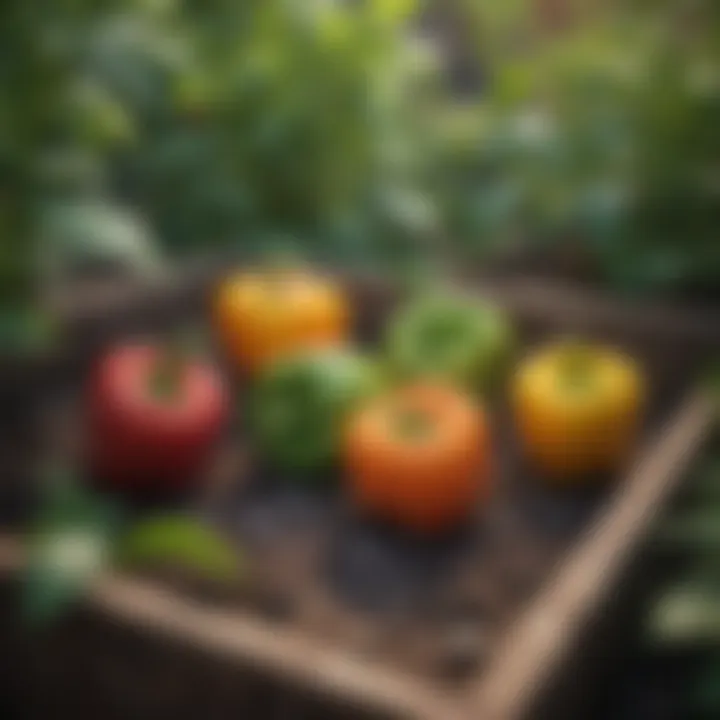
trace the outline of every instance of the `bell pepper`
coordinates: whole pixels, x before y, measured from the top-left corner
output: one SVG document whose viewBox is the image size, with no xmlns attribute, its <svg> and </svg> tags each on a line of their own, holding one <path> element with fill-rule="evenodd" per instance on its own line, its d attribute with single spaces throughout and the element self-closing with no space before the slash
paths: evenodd
<svg viewBox="0 0 720 720">
<path fill-rule="evenodd" d="M 380 372 L 371 361 L 351 351 L 342 349 L 326 349 L 283 358 L 270 365 L 259 377 L 251 420 L 252 429 L 259 448 L 269 463 L 285 469 L 315 470 L 330 466 L 337 459 L 343 424 L 349 412 L 365 398 L 373 394 L 380 386 Z"/>
<path fill-rule="evenodd" d="M 139 344 L 114 347 L 101 358 L 94 371 L 88 391 L 88 457 L 93 475 L 100 482 L 115 490 L 154 494 L 185 489 L 198 480 L 227 418 L 229 406 L 227 391 L 220 375 L 211 364 L 185 357 L 178 348 Z"/>
<path fill-rule="evenodd" d="M 512 398 L 516 423 L 520 438 L 529 459 L 546 477 L 564 479 L 614 470 L 632 448 L 638 435 L 645 392 L 645 378 L 635 361 L 621 352 L 601 346 L 579 342 L 559 342 L 536 351 L 520 363 L 512 384 Z"/>
<path fill-rule="evenodd" d="M 337 345 L 347 339 L 350 322 L 349 306 L 341 288 L 330 279 L 297 268 L 275 266 L 231 275 L 219 286 L 214 305 L 214 321 L 221 343 L 230 357 L 244 371 L 255 375 L 275 359 L 306 350 Z"/>
<path fill-rule="evenodd" d="M 390 365 L 399 376 L 405 379 L 432 378 L 448 381 L 466 388 L 480 390 L 487 389 L 510 358 L 514 344 L 512 328 L 507 318 L 498 309 L 470 298 L 447 294 L 443 296 L 430 296 L 421 298 L 401 308 L 390 322 L 387 345 Z"/>
<path fill-rule="evenodd" d="M 488 495 L 491 450 L 489 424 L 485 413 L 468 395 L 448 386 L 425 381 L 397 389 L 377 397 L 354 413 L 346 431 L 344 456 L 350 488 L 359 506 L 380 517 L 417 531 L 430 533 L 447 529 L 471 514 L 478 500 Z"/>
</svg>

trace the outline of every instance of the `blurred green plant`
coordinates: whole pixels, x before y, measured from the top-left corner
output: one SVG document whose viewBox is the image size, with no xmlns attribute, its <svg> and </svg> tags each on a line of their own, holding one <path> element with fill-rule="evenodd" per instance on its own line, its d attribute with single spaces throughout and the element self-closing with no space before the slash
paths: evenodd
<svg viewBox="0 0 720 720">
<path fill-rule="evenodd" d="M 133 518 L 118 504 L 93 492 L 73 478 L 55 473 L 42 486 L 39 507 L 28 534 L 28 562 L 23 574 L 21 605 L 24 619 L 30 628 L 44 628 L 60 619 L 80 601 L 98 575 L 112 567 L 130 571 L 173 569 L 186 572 L 193 577 L 213 583 L 226 584 L 245 580 L 243 557 L 222 534 L 210 524 L 188 514 L 169 513 Z"/>
<path fill-rule="evenodd" d="M 278 234 L 290 236 L 309 254 L 343 262 L 404 257 L 435 232 L 436 210 L 425 189 L 424 176 L 432 166 L 426 127 L 421 128 L 425 104 L 438 93 L 437 68 L 427 48 L 404 40 L 407 19 L 417 10 L 414 0 L 372 0 L 352 4 L 319 1 L 256 0 L 240 3 L 221 0 L 84 0 L 51 4 L 30 0 L 4 4 L 0 14 L 0 328 L 12 327 L 3 347 L 24 348 L 25 317 L 38 314 L 38 298 L 48 281 L 71 273 L 75 266 L 98 260 L 141 271 L 158 264 L 162 247 L 172 256 L 227 247 L 253 253 Z"/>
<path fill-rule="evenodd" d="M 720 276 L 720 248 L 715 237 L 720 218 L 720 144 L 716 130 L 720 121 L 720 6 L 712 0 L 610 3 L 600 7 L 587 4 L 574 25 L 549 38 L 533 31 L 533 1 L 516 0 L 510 3 L 465 3 L 480 19 L 480 56 L 492 77 L 473 149 L 467 149 L 459 184 L 466 200 L 461 206 L 470 224 L 459 232 L 480 248 L 508 237 L 539 243 L 576 238 L 589 250 L 610 282 L 620 287 L 666 289 L 694 284 L 712 287 Z"/>
<path fill-rule="evenodd" d="M 25 620 L 31 627 L 43 627 L 57 619 L 79 599 L 96 576 L 109 562 L 111 544 L 120 522 L 120 514 L 117 507 L 88 491 L 67 476 L 55 474 L 43 485 L 38 514 L 30 530 L 29 555 L 22 587 L 22 609 Z"/>
<path fill-rule="evenodd" d="M 61 243 L 51 242 L 45 224 L 47 206 L 71 197 L 76 199 L 102 195 L 106 156 L 132 139 L 132 121 L 106 88 L 85 77 L 87 48 L 94 26 L 111 12 L 137 3 L 92 0 L 52 3 L 30 0 L 20 3 L 3 3 L 0 14 L 0 238 L 0 336 L 4 352 L 25 352 L 45 347 L 53 335 L 42 296 L 45 275 L 41 266 L 50 252 L 69 257 L 78 246 L 68 241 L 66 232 Z M 97 256 L 107 247 L 116 259 L 120 254 L 116 233 L 92 233 Z M 108 198 L 104 207 L 108 214 L 95 213 L 96 227 L 116 222 L 118 211 Z M 112 242 L 104 242 L 112 234 Z"/>
<path fill-rule="evenodd" d="M 290 237 L 304 254 L 335 263 L 391 266 L 456 253 L 481 257 L 514 242 L 542 244 L 573 237 L 597 260 L 609 280 L 619 286 L 671 288 L 691 283 L 713 285 L 720 273 L 720 249 L 713 235 L 718 224 L 720 10 L 712 0 L 610 3 L 582 14 L 583 2 L 566 3 L 578 17 L 548 39 L 542 13 L 559 3 L 454 0 L 442 9 L 456 18 L 449 53 L 476 43 L 476 60 L 486 78 L 482 98 L 454 101 L 445 82 L 448 59 L 414 27 L 426 4 L 418 0 L 246 0 L 83 0 L 53 3 L 4 3 L 0 15 L 0 319 L 5 347 L 22 345 L 33 331 L 37 296 L 48 276 L 71 274 L 75 265 L 100 260 L 143 272 L 175 257 L 226 248 L 252 256 L 277 236 Z"/>
<path fill-rule="evenodd" d="M 437 214 L 426 185 L 434 163 L 424 111 L 441 93 L 438 68 L 428 47 L 407 40 L 407 19 L 417 10 L 414 0 L 370 0 L 360 3 L 265 1 L 244 2 L 169 2 L 153 22 L 120 16 L 105 18 L 89 63 L 102 84 L 123 101 L 133 120 L 134 141 L 123 144 L 113 159 L 114 181 L 120 194 L 144 209 L 155 224 L 164 244 L 176 254 L 207 246 L 236 247 L 251 254 L 277 235 L 291 236 L 307 254 L 348 263 L 407 254 L 436 232 Z"/>
<path fill-rule="evenodd" d="M 652 642 L 667 646 L 690 645 L 716 645 L 720 638 L 720 571 L 716 558 L 720 545 L 720 460 L 716 443 L 688 479 L 683 504 L 661 524 L 656 537 L 656 549 L 665 555 L 669 552 L 672 557 L 683 558 L 683 570 L 673 578 L 660 594 L 648 618 L 648 637 Z"/>
<path fill-rule="evenodd" d="M 45 280 L 64 275 L 76 265 L 106 263 L 126 268 L 149 275 L 161 269 L 161 261 L 157 251 L 157 242 L 150 227 L 137 215 L 112 203 L 99 199 L 81 199 L 45 204 L 38 216 L 37 223 L 39 257 L 38 266 Z"/>
<path fill-rule="evenodd" d="M 720 668 L 717 650 L 720 639 L 720 567 L 716 559 L 720 546 L 720 457 L 717 453 L 717 426 L 716 435 L 708 452 L 688 478 L 680 504 L 669 517 L 662 522 L 656 535 L 654 549 L 660 553 L 659 560 L 670 569 L 662 586 L 652 599 L 645 621 L 645 648 L 652 654 L 687 657 L 685 674 L 689 679 L 685 701 L 699 717 L 716 717 L 720 708 Z"/>
<path fill-rule="evenodd" d="M 170 258 L 228 247 L 251 255 L 278 235 L 292 237 L 305 254 L 344 263 L 401 261 L 432 244 L 438 234 L 439 214 L 430 185 L 441 148 L 429 110 L 444 97 L 438 61 L 430 47 L 408 32 L 408 21 L 419 11 L 417 0 L 366 0 L 362 2 L 255 0 L 240 3 L 223 0 L 89 0 L 51 4 L 30 0 L 0 10 L 0 167 L 4 170 L 0 203 L 2 314 L 14 315 L 51 279 L 72 273 L 74 266 L 99 259 L 141 272 L 157 262 L 162 248 Z"/>
</svg>

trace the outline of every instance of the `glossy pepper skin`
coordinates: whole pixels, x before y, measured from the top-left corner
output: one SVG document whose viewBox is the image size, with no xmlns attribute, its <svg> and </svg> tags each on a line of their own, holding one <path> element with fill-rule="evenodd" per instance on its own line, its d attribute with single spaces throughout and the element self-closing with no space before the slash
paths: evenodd
<svg viewBox="0 0 720 720">
<path fill-rule="evenodd" d="M 429 378 L 453 383 L 465 388 L 476 390 L 487 389 L 507 365 L 514 347 L 513 331 L 507 318 L 497 309 L 471 298 L 458 295 L 447 294 L 439 296 L 424 296 L 400 308 L 390 322 L 387 345 L 390 365 L 400 377 L 406 380 Z"/>
<path fill-rule="evenodd" d="M 512 398 L 518 433 L 527 455 L 540 472 L 550 478 L 570 480 L 616 469 L 637 441 L 645 393 L 645 382 L 642 372 L 633 359 L 616 350 L 600 346 L 571 342 L 550 345 L 530 355 L 520 364 L 512 384 Z"/>
<path fill-rule="evenodd" d="M 343 349 L 328 349 L 320 351 L 311 351 L 295 356 L 282 358 L 268 367 L 259 378 L 254 398 L 251 420 L 253 435 L 262 454 L 270 464 L 286 469 L 315 470 L 328 467 L 337 459 L 342 437 L 342 429 L 348 413 L 380 387 L 380 374 L 373 363 L 352 351 Z"/>
<path fill-rule="evenodd" d="M 445 385 L 425 382 L 404 387 L 381 396 L 363 407 L 353 416 L 346 430 L 344 455 L 349 486 L 356 503 L 370 513 L 419 533 L 433 533 L 445 530 L 467 518 L 473 511 L 478 500 L 485 498 L 489 491 L 491 456 L 489 425 L 484 411 L 465 394 Z"/>
<path fill-rule="evenodd" d="M 347 339 L 350 323 L 349 307 L 341 287 L 330 279 L 299 269 L 270 268 L 230 275 L 219 287 L 214 304 L 215 324 L 221 341 L 230 357 L 246 372 L 256 374 L 275 359 L 307 349 L 320 348 L 339 344 Z"/>
<path fill-rule="evenodd" d="M 222 379 L 213 367 L 194 360 L 177 362 L 167 356 L 165 348 L 138 344 L 114 348 L 104 355 L 96 366 L 88 389 L 87 408 L 88 458 L 92 473 L 102 484 L 118 490 L 158 492 L 186 489 L 198 480 L 228 416 L 228 398 Z"/>
</svg>

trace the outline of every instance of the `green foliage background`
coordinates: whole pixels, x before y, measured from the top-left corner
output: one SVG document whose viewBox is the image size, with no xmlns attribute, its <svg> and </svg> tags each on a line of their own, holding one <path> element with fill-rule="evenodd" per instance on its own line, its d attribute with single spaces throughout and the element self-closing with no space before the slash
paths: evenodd
<svg viewBox="0 0 720 720">
<path fill-rule="evenodd" d="M 694 284 L 712 285 L 720 274 L 720 251 L 715 235 L 719 220 L 720 6 L 712 0 L 609 3 L 568 2 L 576 17 L 561 33 L 548 33 L 540 2 L 528 0 L 459 0 L 441 5 L 460 28 L 444 50 L 470 49 L 487 80 L 481 94 L 469 99 L 455 97 L 446 81 L 449 58 L 416 31 L 417 19 L 428 8 L 418 0 L 245 0 L 13 0 L 0 8 L 0 285 L 4 308 L 24 306 L 33 284 L 50 282 L 79 260 L 110 259 L 144 271 L 192 253 L 232 249 L 251 256 L 282 236 L 313 257 L 345 264 L 396 265 L 439 255 L 478 260 L 511 242 L 539 244 L 575 237 L 614 286 L 663 290 Z"/>
<path fill-rule="evenodd" d="M 570 236 L 579 240 L 599 264 L 608 283 L 624 288 L 664 290 L 696 284 L 713 287 L 720 277 L 720 249 L 716 232 L 720 219 L 720 144 L 717 129 L 720 119 L 720 5 L 712 0 L 608 3 L 594 5 L 579 13 L 571 30 L 550 38 L 531 33 L 527 1 L 503 3 L 503 11 L 487 15 L 485 2 L 465 4 L 480 15 L 484 60 L 492 67 L 493 83 L 482 104 L 485 121 L 475 152 L 465 156 L 470 169 L 463 183 L 476 230 L 466 235 L 473 239 L 494 237 L 497 242 L 514 233 L 531 242 L 542 243 Z"/>
<path fill-rule="evenodd" d="M 16 165 L 38 170 L 42 206 L 72 203 L 76 211 L 60 222 L 63 232 L 52 233 L 56 220 L 44 224 L 42 238 L 75 254 L 104 251 L 96 221 L 99 201 L 107 210 L 108 199 L 134 207 L 149 221 L 162 247 L 174 255 L 204 247 L 236 245 L 252 251 L 277 235 L 290 236 L 311 252 L 356 262 L 378 254 L 391 257 L 434 228 L 435 213 L 428 195 L 421 192 L 434 154 L 422 121 L 426 101 L 442 92 L 431 56 L 401 38 L 415 3 L 379 0 L 356 4 L 254 0 L 249 2 L 152 2 L 60 3 L 52 15 L 41 2 L 34 6 L 42 20 L 36 23 L 29 12 L 17 12 L 14 20 L 31 39 L 23 48 L 5 48 L 17 68 L 43 61 L 36 80 L 22 68 L 17 83 L 30 93 L 20 106 L 13 133 L 23 140 L 8 143 L 17 150 Z M 43 125 L 30 133 L 26 115 L 38 104 Z M 118 255 L 120 244 L 114 236 L 108 241 Z M 140 259 L 136 249 L 128 248 L 131 258 Z"/>
</svg>

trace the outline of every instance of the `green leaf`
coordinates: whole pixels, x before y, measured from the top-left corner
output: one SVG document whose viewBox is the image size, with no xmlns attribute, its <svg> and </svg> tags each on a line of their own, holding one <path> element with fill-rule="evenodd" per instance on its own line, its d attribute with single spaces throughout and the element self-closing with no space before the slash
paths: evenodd
<svg viewBox="0 0 720 720">
<path fill-rule="evenodd" d="M 648 630 L 650 642 L 678 645 L 702 643 L 713 644 L 720 642 L 720 594 L 715 587 L 707 587 L 697 584 L 673 588 L 659 599 L 649 617 Z"/>
<path fill-rule="evenodd" d="M 123 145 L 133 142 L 137 134 L 133 119 L 125 106 L 102 84 L 88 80 L 84 80 L 76 85 L 71 96 L 71 112 L 73 123 L 82 139 L 91 146 L 96 144 L 101 147 Z"/>
<path fill-rule="evenodd" d="M 58 619 L 82 594 L 94 577 L 107 565 L 109 556 L 109 539 L 104 528 L 89 523 L 75 527 L 67 526 L 44 533 L 35 540 L 26 572 L 23 590 L 23 608 L 26 621 L 33 627 L 44 626 Z"/>
<path fill-rule="evenodd" d="M 65 478 L 53 478 L 53 482 L 46 485 L 32 534 L 28 564 L 25 571 L 22 595 L 23 616 L 32 627 L 42 627 L 60 618 L 65 610 L 80 598 L 91 581 L 109 563 L 109 548 L 120 518 L 119 509 Z"/>
<path fill-rule="evenodd" d="M 161 267 L 157 243 L 149 226 L 138 216 L 126 209 L 103 201 L 84 201 L 70 203 L 54 204 L 47 208 L 41 217 L 39 242 L 40 257 L 48 272 L 61 274 L 88 260 L 100 260 L 117 264 L 137 272 L 149 273 L 158 271 Z"/>
<path fill-rule="evenodd" d="M 218 531 L 194 517 L 178 514 L 143 519 L 130 529 L 120 544 L 117 555 L 120 564 L 129 568 L 139 568 L 164 564 L 179 565 L 214 579 L 227 581 L 239 576 L 242 570 L 242 563 L 236 551 Z"/>
</svg>

